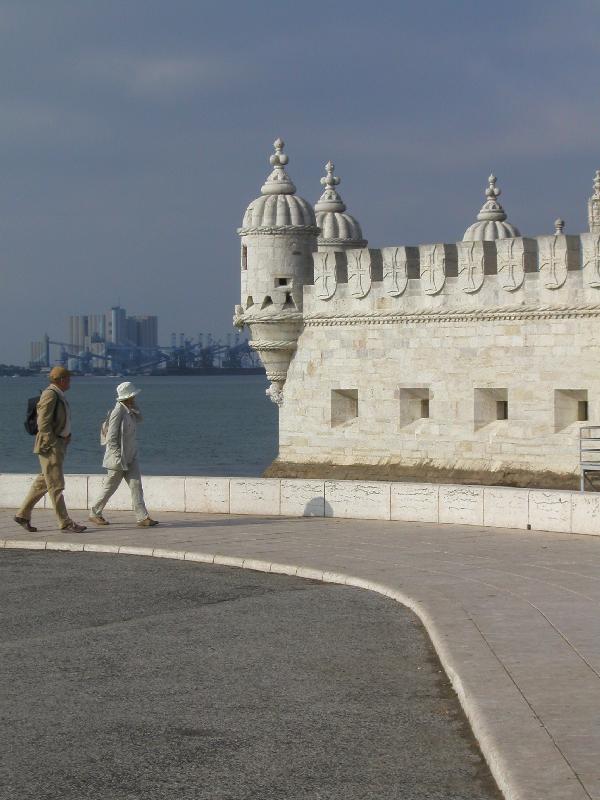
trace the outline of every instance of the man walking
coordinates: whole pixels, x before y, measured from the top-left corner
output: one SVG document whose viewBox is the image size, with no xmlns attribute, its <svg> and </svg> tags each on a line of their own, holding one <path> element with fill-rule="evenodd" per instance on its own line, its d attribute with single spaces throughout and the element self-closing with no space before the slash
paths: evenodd
<svg viewBox="0 0 600 800">
<path fill-rule="evenodd" d="M 42 392 L 37 407 L 37 425 L 38 429 L 33 450 L 39 457 L 41 472 L 34 480 L 26 497 L 14 520 L 26 530 L 30 532 L 38 531 L 30 523 L 33 508 L 46 493 L 48 493 L 58 519 L 60 529 L 77 533 L 85 531 L 86 527 L 78 524 L 69 517 L 63 495 L 65 489 L 63 466 L 67 446 L 71 438 L 71 418 L 69 405 L 64 394 L 70 387 L 70 373 L 65 367 L 54 367 L 49 374 L 50 385 Z"/>
</svg>

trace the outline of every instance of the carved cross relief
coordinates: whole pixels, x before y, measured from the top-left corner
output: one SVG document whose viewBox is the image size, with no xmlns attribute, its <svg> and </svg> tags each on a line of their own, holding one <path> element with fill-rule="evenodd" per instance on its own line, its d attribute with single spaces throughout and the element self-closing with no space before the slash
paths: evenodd
<svg viewBox="0 0 600 800">
<path fill-rule="evenodd" d="M 348 282 L 350 294 L 354 297 L 359 298 L 365 297 L 371 289 L 371 270 L 370 272 L 371 261 L 370 254 L 368 249 L 347 250 L 348 266 Z"/>
<path fill-rule="evenodd" d="M 566 237 L 558 235 L 540 239 L 540 261 L 539 270 L 544 279 L 544 284 L 547 289 L 558 289 L 562 287 L 566 281 L 568 269 L 568 255 Z"/>
<path fill-rule="evenodd" d="M 600 235 L 594 234 L 585 234 L 581 236 L 583 252 L 583 265 L 584 279 L 588 285 L 594 288 L 600 288 Z"/>
<path fill-rule="evenodd" d="M 336 264 L 335 254 L 332 250 L 331 252 L 319 252 L 314 254 L 315 277 L 314 277 L 316 293 L 319 298 L 323 300 L 330 299 L 335 293 L 337 287 Z"/>
<path fill-rule="evenodd" d="M 463 291 L 467 293 L 475 293 L 482 287 L 484 280 L 484 251 L 482 242 L 475 241 L 471 242 L 462 242 L 458 243 L 458 275 L 460 284 Z"/>
<path fill-rule="evenodd" d="M 497 258 L 497 269 L 499 282 L 503 289 L 510 292 L 515 291 L 521 287 L 524 281 L 525 269 L 525 246 L 522 238 L 511 238 L 496 240 Z"/>
<path fill-rule="evenodd" d="M 382 249 L 383 267 L 383 280 L 384 288 L 387 294 L 393 297 L 401 296 L 407 287 L 408 279 L 406 247 L 389 247 Z"/>
<path fill-rule="evenodd" d="M 435 295 L 441 291 L 445 282 L 445 270 L 446 262 L 444 245 L 427 245 L 419 247 L 420 255 L 420 277 L 423 284 L 423 289 L 426 294 L 431 295 Z"/>
</svg>

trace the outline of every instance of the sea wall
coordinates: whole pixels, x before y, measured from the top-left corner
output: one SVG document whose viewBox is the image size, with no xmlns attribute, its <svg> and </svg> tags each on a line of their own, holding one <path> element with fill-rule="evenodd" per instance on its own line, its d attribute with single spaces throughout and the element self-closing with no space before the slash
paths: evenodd
<svg viewBox="0 0 600 800">
<path fill-rule="evenodd" d="M 147 505 L 153 514 L 161 511 L 296 517 L 308 516 L 371 519 L 428 523 L 442 523 L 552 531 L 568 533 L 600 535 L 600 493 L 505 488 L 501 487 L 381 482 L 304 480 L 167 476 L 144 476 L 144 488 Z M 96 497 L 103 475 L 66 475 L 65 498 L 69 509 L 85 511 Z M 33 479 L 33 475 L 0 473 L 0 508 L 17 508 Z M 123 484 L 107 505 L 107 511 L 131 509 L 129 489 Z M 51 507 L 46 497 L 40 506 Z"/>
</svg>

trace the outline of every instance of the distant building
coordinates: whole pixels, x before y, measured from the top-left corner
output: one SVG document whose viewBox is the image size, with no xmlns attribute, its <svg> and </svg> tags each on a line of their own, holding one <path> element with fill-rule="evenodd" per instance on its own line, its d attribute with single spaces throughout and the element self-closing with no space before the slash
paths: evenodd
<svg viewBox="0 0 600 800">
<path fill-rule="evenodd" d="M 68 340 L 65 344 L 65 354 L 80 362 L 82 369 L 117 368 L 124 368 L 138 364 L 154 355 L 158 347 L 158 317 L 153 315 L 127 316 L 125 308 L 114 306 L 107 313 L 84 315 L 74 315 L 69 318 L 69 329 Z"/>
</svg>

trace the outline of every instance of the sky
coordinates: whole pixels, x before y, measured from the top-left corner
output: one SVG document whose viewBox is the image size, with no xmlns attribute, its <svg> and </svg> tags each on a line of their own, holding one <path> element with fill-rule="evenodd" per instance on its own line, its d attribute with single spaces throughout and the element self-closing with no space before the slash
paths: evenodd
<svg viewBox="0 0 600 800">
<path fill-rule="evenodd" d="M 566 233 L 587 230 L 586 207 L 595 170 L 600 168 L 600 0 L 538 1 L 396 0 L 292 3 L 191 0 L 0 0 L 0 297 L 0 363 L 26 364 L 30 343 L 48 333 L 53 340 L 65 341 L 70 314 L 99 313 L 119 303 L 131 314 L 158 314 L 160 343 L 169 345 L 172 330 L 194 338 L 200 332 L 222 338 L 230 331 L 234 305 L 239 302 L 239 240 L 236 233 L 247 205 L 260 194 L 275 137 L 283 137 L 290 160 L 288 170 L 300 194 L 314 204 L 320 195 L 323 165 L 331 158 L 342 181 L 339 191 L 372 247 L 458 240 L 477 215 L 490 172 L 496 173 L 508 219 L 526 235 L 551 233 L 557 216 L 566 219 Z"/>
</svg>

